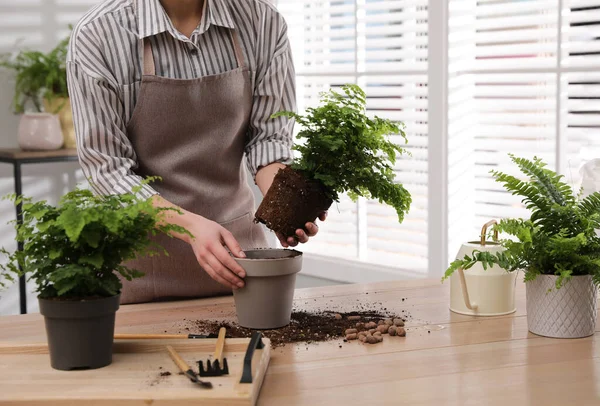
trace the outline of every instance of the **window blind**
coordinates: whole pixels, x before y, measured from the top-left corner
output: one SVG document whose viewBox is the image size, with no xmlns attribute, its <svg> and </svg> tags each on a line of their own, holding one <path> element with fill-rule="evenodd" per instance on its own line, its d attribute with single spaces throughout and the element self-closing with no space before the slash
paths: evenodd
<svg viewBox="0 0 600 406">
<path fill-rule="evenodd" d="M 398 224 L 395 210 L 376 202 L 362 199 L 355 203 L 345 196 L 331 208 L 326 222 L 320 224 L 320 231 L 314 242 L 302 247 L 304 251 L 331 256 L 336 256 L 425 272 L 427 271 L 427 31 L 427 0 L 341 0 L 333 1 L 311 0 L 279 0 L 276 5 L 286 18 L 297 74 L 298 111 L 318 104 L 319 92 L 330 88 L 337 89 L 345 83 L 357 83 L 366 91 L 368 114 L 404 122 L 410 143 L 406 146 L 413 156 L 409 159 L 399 159 L 396 165 L 397 180 L 403 183 L 413 196 L 412 210 L 402 225 Z"/>
<path fill-rule="evenodd" d="M 489 170 L 498 170 L 522 177 L 509 159 L 508 152 L 530 158 L 537 156 L 545 160 L 551 168 L 559 171 L 574 187 L 580 182 L 578 171 L 581 164 L 589 159 L 599 157 L 600 138 L 596 135 L 600 122 L 600 76 L 597 72 L 600 65 L 600 0 L 457 0 L 450 4 L 449 72 L 450 112 L 466 99 L 470 106 L 470 128 L 449 125 L 449 138 L 457 137 L 462 131 L 473 145 L 473 160 L 471 172 L 466 178 L 474 178 L 472 188 L 464 187 L 466 195 L 474 196 L 474 211 L 463 220 L 471 225 L 470 234 L 475 237 L 483 223 L 493 218 L 514 217 L 528 217 L 528 213 L 520 203 L 520 198 L 509 194 L 489 174 Z M 452 256 L 457 248 L 455 243 L 449 251 Z M 452 83 L 463 83 L 459 87 Z M 449 216 L 453 215 L 451 206 Z"/>
</svg>

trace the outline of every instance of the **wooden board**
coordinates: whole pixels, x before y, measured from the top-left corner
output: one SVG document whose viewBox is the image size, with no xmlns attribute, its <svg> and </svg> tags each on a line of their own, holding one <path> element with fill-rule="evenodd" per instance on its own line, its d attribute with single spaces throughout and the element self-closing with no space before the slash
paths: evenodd
<svg viewBox="0 0 600 406">
<path fill-rule="evenodd" d="M 252 363 L 253 384 L 240 384 L 244 357 L 250 338 L 226 339 L 224 355 L 227 359 L 230 372 L 228 376 L 201 378 L 213 383 L 213 389 L 204 389 L 193 383 L 183 375 L 179 375 L 179 371 L 166 350 L 166 345 L 171 345 L 192 368 L 197 371 L 197 361 L 211 359 L 215 348 L 216 339 L 124 340 L 115 341 L 113 363 L 105 368 L 82 371 L 58 371 L 51 368 L 46 344 L 0 344 L 0 404 L 5 405 L 27 405 L 62 406 L 83 404 L 87 406 L 150 405 L 160 406 L 199 405 L 255 405 L 266 373 L 270 357 L 270 340 L 263 338 L 264 349 L 255 351 Z M 171 376 L 161 376 L 161 372 L 171 372 Z"/>
</svg>

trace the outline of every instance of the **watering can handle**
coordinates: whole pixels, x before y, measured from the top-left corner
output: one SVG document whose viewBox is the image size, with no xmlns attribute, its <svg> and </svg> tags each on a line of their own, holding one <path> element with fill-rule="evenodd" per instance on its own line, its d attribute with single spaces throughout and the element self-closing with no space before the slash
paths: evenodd
<svg viewBox="0 0 600 406">
<path fill-rule="evenodd" d="M 461 266 L 458 270 L 459 275 L 461 283 L 463 296 L 465 303 L 466 307 L 471 310 L 476 310 L 479 306 L 475 303 L 470 301 L 469 294 L 467 288 L 466 280 L 465 278 L 464 271 L 462 267 Z"/>
<path fill-rule="evenodd" d="M 485 246 L 486 244 L 487 230 L 490 226 L 498 224 L 496 220 L 492 220 L 483 225 L 481 232 L 480 239 L 481 246 Z M 498 230 L 494 229 L 493 241 L 497 242 L 499 238 Z"/>
</svg>

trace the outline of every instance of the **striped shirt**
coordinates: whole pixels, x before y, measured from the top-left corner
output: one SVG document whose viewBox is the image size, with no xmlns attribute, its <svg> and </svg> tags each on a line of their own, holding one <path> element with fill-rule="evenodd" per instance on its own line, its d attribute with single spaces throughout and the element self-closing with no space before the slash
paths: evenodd
<svg viewBox="0 0 600 406">
<path fill-rule="evenodd" d="M 245 150 L 249 171 L 254 176 L 259 168 L 275 162 L 291 163 L 291 154 L 293 120 L 285 118 L 269 119 L 274 112 L 295 109 L 294 69 L 284 19 L 267 0 L 205 0 L 201 21 L 189 38 L 177 31 L 158 0 L 107 0 L 88 12 L 77 24 L 72 34 L 67 62 L 67 75 L 77 141 L 79 159 L 84 173 L 92 182 L 93 189 L 100 194 L 128 193 L 142 180 L 134 172 L 137 167 L 136 154 L 127 135 L 126 129 L 138 97 L 143 71 L 142 67 L 143 39 L 149 37 L 152 45 L 157 75 L 172 78 L 190 79 L 219 73 L 237 68 L 235 53 L 229 32 L 230 27 L 238 31 L 245 59 L 250 71 L 254 96 Z M 152 187 L 145 185 L 140 193 L 141 197 L 149 197 L 157 193 Z"/>
</svg>

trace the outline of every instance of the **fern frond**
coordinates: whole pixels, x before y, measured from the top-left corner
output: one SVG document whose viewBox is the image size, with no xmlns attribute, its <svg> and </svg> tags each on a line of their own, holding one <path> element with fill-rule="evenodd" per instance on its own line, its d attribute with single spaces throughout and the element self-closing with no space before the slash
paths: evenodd
<svg viewBox="0 0 600 406">
<path fill-rule="evenodd" d="M 594 192 L 579 202 L 578 206 L 581 211 L 581 215 L 588 217 L 600 213 L 600 192 Z"/>
<path fill-rule="evenodd" d="M 540 192 L 547 198 L 553 202 L 563 206 L 569 203 L 573 203 L 575 200 L 572 189 L 570 186 L 562 181 L 563 176 L 558 174 L 553 171 L 546 168 L 546 164 L 540 159 L 536 157 L 533 161 L 525 158 L 521 158 L 510 154 L 512 161 L 518 165 L 522 172 L 530 177 L 530 182 L 535 185 Z"/>
<path fill-rule="evenodd" d="M 552 202 L 541 192 L 537 186 L 529 182 L 523 181 L 511 175 L 492 170 L 491 173 L 494 178 L 499 182 L 504 184 L 504 187 L 514 195 L 518 195 L 523 197 L 522 202 L 533 212 L 538 211 L 536 210 L 547 211 L 551 206 Z"/>
</svg>

